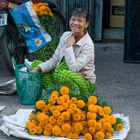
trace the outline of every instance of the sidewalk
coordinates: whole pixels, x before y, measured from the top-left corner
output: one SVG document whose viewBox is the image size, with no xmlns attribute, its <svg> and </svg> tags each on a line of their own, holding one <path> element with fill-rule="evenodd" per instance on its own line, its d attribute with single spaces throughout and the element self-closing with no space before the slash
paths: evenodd
<svg viewBox="0 0 140 140">
<path fill-rule="evenodd" d="M 123 60 L 123 44 L 104 44 L 96 43 L 95 46 L 95 64 L 96 68 L 97 84 L 97 89 L 106 100 L 113 106 L 115 114 L 116 113 L 124 113 L 124 114 L 129 116 L 130 118 L 130 131 L 126 140 L 139 140 L 140 138 L 140 125 L 139 121 L 140 111 L 139 107 L 140 101 L 140 85 L 139 87 L 140 79 L 140 74 L 139 76 L 140 68 L 140 64 L 132 64 L 124 63 Z M 5 105 L 6 107 L 1 113 L 0 111 L 0 115 L 9 115 L 13 114 L 20 108 L 32 108 L 32 106 L 21 105 L 18 99 L 16 94 L 14 94 L 9 96 L 0 95 L 0 105 Z M 1 65 L 0 70 L 0 82 L 1 82 L 9 78 L 13 78 L 4 67 L 5 67 L 3 64 L 1 58 L 0 61 Z M 8 137 L 0 131 L 0 140 L 19 140 L 19 137 L 18 139 L 13 137 Z M 1 75 L 3 74 L 4 76 Z"/>
</svg>

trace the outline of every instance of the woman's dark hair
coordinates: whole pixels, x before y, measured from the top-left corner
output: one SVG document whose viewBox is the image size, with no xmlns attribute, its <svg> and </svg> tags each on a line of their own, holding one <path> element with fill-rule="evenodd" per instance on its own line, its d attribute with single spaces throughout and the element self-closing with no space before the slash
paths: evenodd
<svg viewBox="0 0 140 140">
<path fill-rule="evenodd" d="M 83 17 L 87 20 L 85 21 L 89 21 L 89 19 L 87 11 L 83 8 L 77 8 L 72 11 L 72 15 L 70 16 L 74 16 Z"/>
</svg>

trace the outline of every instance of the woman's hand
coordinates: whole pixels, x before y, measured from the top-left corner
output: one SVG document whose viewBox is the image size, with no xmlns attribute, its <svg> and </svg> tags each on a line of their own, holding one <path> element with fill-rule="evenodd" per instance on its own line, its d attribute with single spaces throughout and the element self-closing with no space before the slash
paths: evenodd
<svg viewBox="0 0 140 140">
<path fill-rule="evenodd" d="M 31 72 L 41 72 L 41 68 L 39 67 L 37 67 L 33 69 L 32 68 Z"/>
<path fill-rule="evenodd" d="M 67 40 L 67 47 L 70 47 L 74 45 L 76 41 L 74 35 L 71 35 Z"/>
</svg>

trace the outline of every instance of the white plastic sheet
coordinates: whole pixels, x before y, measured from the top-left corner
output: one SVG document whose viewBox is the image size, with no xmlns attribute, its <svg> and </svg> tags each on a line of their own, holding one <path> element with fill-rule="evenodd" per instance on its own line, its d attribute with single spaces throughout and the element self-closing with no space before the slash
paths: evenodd
<svg viewBox="0 0 140 140">
<path fill-rule="evenodd" d="M 25 124 L 29 117 L 29 113 L 30 114 L 32 110 L 30 109 L 19 109 L 16 114 L 9 116 L 4 116 L 3 119 L 3 123 L 0 127 L 0 131 L 1 129 L 6 135 L 10 136 L 10 135 L 20 138 L 22 138 L 30 140 L 60 140 L 64 139 L 62 140 L 72 140 L 68 138 L 56 137 L 48 137 L 44 136 L 30 135 L 25 131 Z M 130 129 L 130 127 L 129 116 L 125 116 L 122 114 L 114 114 L 114 116 L 119 117 L 125 122 L 125 126 L 123 130 L 119 132 L 115 133 L 114 134 L 112 138 L 109 140 L 124 140 L 127 136 Z M 83 140 L 83 137 L 80 137 L 79 140 Z"/>
</svg>

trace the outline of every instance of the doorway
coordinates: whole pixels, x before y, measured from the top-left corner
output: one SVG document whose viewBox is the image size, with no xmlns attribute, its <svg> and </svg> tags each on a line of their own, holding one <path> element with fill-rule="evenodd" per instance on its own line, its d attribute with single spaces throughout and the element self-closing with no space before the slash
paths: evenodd
<svg viewBox="0 0 140 140">
<path fill-rule="evenodd" d="M 102 37 L 104 42 L 123 42 L 124 40 L 124 23 L 125 7 L 125 0 L 104 0 L 103 3 L 103 30 Z"/>
</svg>

